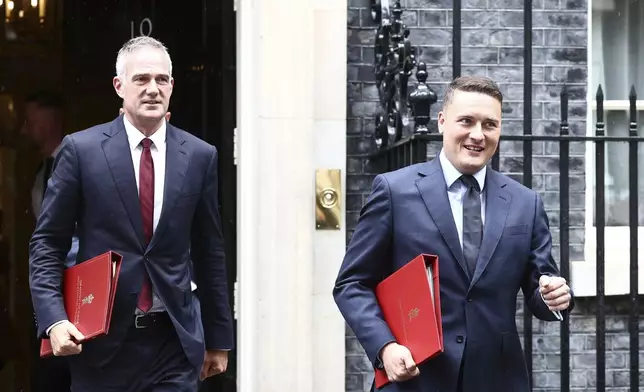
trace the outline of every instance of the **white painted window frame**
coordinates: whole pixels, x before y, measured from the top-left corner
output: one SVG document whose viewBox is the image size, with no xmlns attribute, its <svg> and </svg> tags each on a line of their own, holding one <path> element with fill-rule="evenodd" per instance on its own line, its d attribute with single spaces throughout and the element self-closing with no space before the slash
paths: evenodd
<svg viewBox="0 0 644 392">
<path fill-rule="evenodd" d="M 573 288 L 577 296 L 596 296 L 596 275 L 597 261 L 596 257 L 597 233 L 596 227 L 593 223 L 594 202 L 595 164 L 595 144 L 591 142 L 586 144 L 585 161 L 586 188 L 585 195 L 585 231 L 584 260 L 571 260 L 571 266 L 573 281 Z M 619 295 L 628 294 L 630 290 L 630 245 L 629 234 L 630 230 L 628 226 L 605 227 L 604 233 L 605 237 L 605 295 Z M 638 232 L 639 268 L 639 292 L 644 294 L 644 226 L 640 226 Z M 587 135 L 595 135 L 595 125 L 593 121 L 593 114 L 596 109 L 596 101 L 589 96 L 589 107 L 587 119 Z M 604 101 L 604 112 L 629 110 L 629 101 Z M 637 110 L 644 110 L 644 100 L 638 100 L 636 104 Z"/>
<path fill-rule="evenodd" d="M 597 229 L 593 223 L 594 201 L 595 166 L 595 142 L 587 142 L 585 153 L 585 174 L 586 178 L 585 203 L 585 229 L 584 260 L 571 260 L 571 275 L 572 287 L 577 297 L 589 297 L 596 296 L 597 291 L 597 261 L 596 257 Z M 605 288 L 605 295 L 624 295 L 630 293 L 630 253 L 629 226 L 613 227 L 605 227 L 605 250 L 604 254 L 605 266 L 604 284 Z M 592 0 L 588 4 L 588 31 L 587 64 L 588 70 L 587 87 L 587 102 L 588 106 L 586 124 L 587 135 L 591 136 L 595 135 L 595 125 L 593 119 L 597 104 L 595 98 L 596 92 L 591 84 L 592 66 Z M 638 290 L 640 294 L 644 294 L 644 226 L 640 226 L 638 232 L 639 285 Z M 629 110 L 629 100 L 605 100 L 603 104 L 604 112 Z M 644 100 L 638 100 L 635 107 L 639 111 L 644 110 Z"/>
</svg>

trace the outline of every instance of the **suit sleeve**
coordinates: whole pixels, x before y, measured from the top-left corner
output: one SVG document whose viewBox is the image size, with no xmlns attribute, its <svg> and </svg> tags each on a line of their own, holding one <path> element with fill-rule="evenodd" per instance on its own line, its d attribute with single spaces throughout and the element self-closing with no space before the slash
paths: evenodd
<svg viewBox="0 0 644 392">
<path fill-rule="evenodd" d="M 64 138 L 59 152 L 54 162 L 53 170 L 43 200 L 41 212 L 29 245 L 30 288 L 35 312 L 38 323 L 38 337 L 45 337 L 47 329 L 55 323 L 68 318 L 64 308 L 64 303 L 62 295 L 62 275 L 65 259 L 69 251 L 78 215 L 81 198 L 80 169 L 73 137 L 69 135 Z"/>
<path fill-rule="evenodd" d="M 204 186 L 194 215 L 191 233 L 191 255 L 195 272 L 195 280 L 198 286 L 205 340 L 206 350 L 231 350 L 234 345 L 232 318 L 228 294 L 225 252 L 218 203 L 218 183 L 217 162 L 218 156 L 216 148 L 212 146 L 212 154 L 209 161 Z"/>
<path fill-rule="evenodd" d="M 552 239 L 547 215 L 544 208 L 542 200 L 538 194 L 535 194 L 535 208 L 530 257 L 527 271 L 522 286 L 522 290 L 526 299 L 528 306 L 534 315 L 541 320 L 550 321 L 558 321 L 557 315 L 549 310 L 543 299 L 539 290 L 539 279 L 542 275 L 557 276 L 561 276 L 558 268 L 552 256 Z M 574 308 L 574 303 L 571 299 L 571 304 L 567 311 L 570 312 Z"/>
<path fill-rule="evenodd" d="M 377 364 L 379 352 L 386 344 L 395 340 L 385 321 L 374 292 L 375 286 L 390 273 L 391 267 L 392 215 L 391 198 L 389 184 L 384 176 L 380 175 L 374 179 L 371 193 L 361 212 L 356 229 L 352 237 L 335 283 L 333 293 L 335 301 L 344 318 L 365 350 L 368 357 L 373 364 Z"/>
</svg>

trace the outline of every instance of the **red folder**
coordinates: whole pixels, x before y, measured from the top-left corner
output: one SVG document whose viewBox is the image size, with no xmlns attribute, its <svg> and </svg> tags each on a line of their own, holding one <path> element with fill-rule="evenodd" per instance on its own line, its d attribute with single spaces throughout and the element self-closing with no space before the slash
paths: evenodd
<svg viewBox="0 0 644 392">
<path fill-rule="evenodd" d="M 439 267 L 438 257 L 434 255 L 421 254 L 389 276 L 377 285 L 375 292 L 386 321 L 398 344 L 405 346 L 409 349 L 416 364 L 420 364 L 444 352 L 440 302 Z M 384 369 L 375 369 L 375 383 L 377 388 L 381 388 L 389 382 L 388 378 Z"/>
<path fill-rule="evenodd" d="M 63 294 L 65 310 L 69 319 L 85 337 L 85 341 L 108 333 L 111 318 L 114 299 L 122 258 L 121 254 L 109 251 L 91 259 L 64 270 L 63 281 Z M 49 339 L 41 339 L 40 357 L 46 357 L 53 355 L 53 350 Z"/>
</svg>

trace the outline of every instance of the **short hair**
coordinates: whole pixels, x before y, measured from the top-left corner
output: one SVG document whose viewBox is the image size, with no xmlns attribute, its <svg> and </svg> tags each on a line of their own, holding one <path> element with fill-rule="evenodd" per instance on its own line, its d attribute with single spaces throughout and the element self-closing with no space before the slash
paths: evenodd
<svg viewBox="0 0 644 392">
<path fill-rule="evenodd" d="M 455 91 L 474 92 L 484 94 L 496 99 L 502 104 L 503 102 L 503 96 L 497 84 L 492 80 L 486 77 L 478 76 L 462 76 L 454 79 L 449 85 L 446 90 L 443 105 L 443 109 L 452 102 Z"/>
<path fill-rule="evenodd" d="M 172 74 L 172 62 L 168 51 L 165 45 L 158 40 L 148 36 L 143 35 L 138 37 L 133 38 L 126 42 L 121 48 L 118 53 L 115 67 L 117 76 L 121 77 L 125 75 L 125 62 L 128 55 L 141 48 L 147 47 L 157 49 L 163 51 L 167 57 L 169 64 L 169 69 L 170 77 Z"/>
<path fill-rule="evenodd" d="M 53 91 L 48 91 L 42 90 L 33 93 L 27 96 L 25 100 L 26 104 L 32 103 L 37 105 L 38 107 L 47 109 L 62 110 L 64 106 L 64 100 L 61 94 Z"/>
</svg>

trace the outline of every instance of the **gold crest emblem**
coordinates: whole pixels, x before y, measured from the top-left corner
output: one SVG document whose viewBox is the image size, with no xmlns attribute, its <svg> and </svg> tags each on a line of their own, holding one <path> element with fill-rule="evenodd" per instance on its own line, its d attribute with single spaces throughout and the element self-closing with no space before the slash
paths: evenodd
<svg viewBox="0 0 644 392">
<path fill-rule="evenodd" d="M 92 294 L 90 294 L 82 299 L 82 305 L 89 304 L 93 301 L 94 297 Z"/>
<path fill-rule="evenodd" d="M 413 308 L 408 312 L 409 320 L 410 321 L 418 316 L 420 311 L 419 308 Z"/>
</svg>

